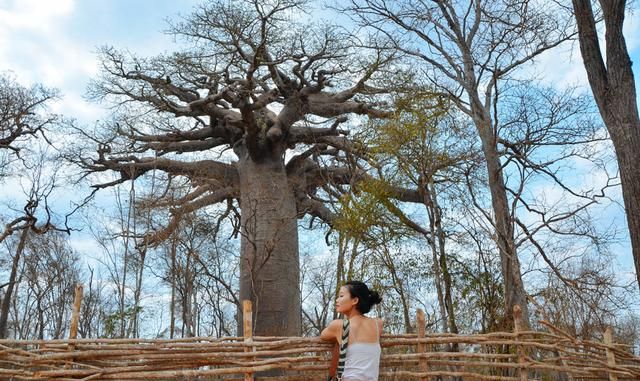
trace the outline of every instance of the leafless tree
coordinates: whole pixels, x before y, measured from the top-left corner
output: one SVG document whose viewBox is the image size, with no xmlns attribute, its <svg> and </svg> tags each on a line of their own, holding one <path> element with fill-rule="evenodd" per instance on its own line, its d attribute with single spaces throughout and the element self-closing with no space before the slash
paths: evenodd
<svg viewBox="0 0 640 381">
<path fill-rule="evenodd" d="M 578 29 L 580 49 L 590 85 L 601 115 L 608 130 L 617 155 L 621 184 L 637 279 L 640 288 L 640 168 L 637 163 L 640 162 L 640 119 L 636 91 L 636 87 L 631 61 L 623 33 L 624 20 L 627 9 L 627 1 L 601 0 L 597 2 L 601 15 L 594 12 L 591 0 L 572 0 L 573 8 Z M 605 56 L 603 57 L 599 42 L 597 21 L 601 16 L 604 21 L 605 31 Z"/>
<path fill-rule="evenodd" d="M 357 22 L 375 31 L 380 46 L 401 51 L 422 68 L 420 73 L 428 84 L 450 100 L 474 122 L 485 160 L 491 203 L 491 213 L 486 213 L 494 228 L 495 241 L 501 257 L 503 279 L 505 283 L 505 309 L 509 319 L 513 306 L 521 305 L 528 326 L 527 294 L 522 279 L 520 261 L 514 239 L 514 226 L 501 156 L 500 137 L 500 121 L 496 113 L 500 107 L 501 94 L 508 80 L 516 75 L 517 71 L 541 54 L 567 40 L 572 34 L 570 23 L 553 4 L 539 4 L 528 1 L 486 1 L 480 0 L 458 1 L 425 1 L 352 0 L 347 8 Z"/>
<path fill-rule="evenodd" d="M 114 193 L 115 207 L 112 211 L 112 215 L 105 214 L 99 217 L 91 210 L 86 210 L 91 215 L 86 217 L 86 223 L 96 243 L 101 250 L 101 254 L 97 259 L 106 273 L 105 280 L 110 286 L 103 288 L 98 285 L 98 290 L 109 293 L 111 298 L 115 299 L 116 303 L 110 305 L 111 309 L 105 311 L 106 317 L 105 335 L 111 337 L 129 337 L 137 334 L 142 284 L 142 275 L 144 264 L 141 256 L 144 246 L 136 247 L 135 242 L 135 193 L 130 191 L 124 194 L 118 188 Z"/>
<path fill-rule="evenodd" d="M 54 215 L 49 203 L 52 193 L 58 188 L 56 171 L 47 165 L 49 158 L 43 150 L 39 156 L 31 157 L 27 166 L 30 170 L 24 178 L 24 188 L 25 203 L 22 209 L 23 214 L 16 218 L 5 227 L 5 231 L 0 236 L 0 243 L 16 231 L 20 232 L 19 240 L 12 257 L 8 280 L 3 286 L 5 287 L 2 299 L 0 303 L 0 337 L 5 337 L 7 333 L 7 323 L 14 290 L 19 274 L 20 264 L 23 259 L 24 252 L 31 235 L 45 234 L 51 231 L 64 231 L 68 233 L 69 229 L 59 229 L 53 222 Z M 19 215 L 19 211 L 11 210 Z"/>
<path fill-rule="evenodd" d="M 35 299 L 36 325 L 24 330 L 32 334 L 37 333 L 36 338 L 40 339 L 49 338 L 53 339 L 64 338 L 70 319 L 71 308 L 73 301 L 75 285 L 80 281 L 79 257 L 69 246 L 66 234 L 54 231 L 44 234 L 31 236 L 25 251 L 25 266 L 22 284 L 22 289 L 29 289 Z M 26 309 L 30 307 L 28 303 L 22 303 L 22 307 Z"/>
<path fill-rule="evenodd" d="M 335 303 L 335 273 L 336 269 L 335 262 L 335 258 L 315 258 L 311 256 L 305 256 L 302 265 L 302 277 L 301 275 L 302 292 L 303 334 L 310 335 L 318 335 L 328 324 L 332 320 Z"/>
<path fill-rule="evenodd" d="M 78 329 L 78 336 L 84 338 L 94 338 L 103 336 L 104 329 L 104 325 L 108 312 L 112 310 L 104 282 L 100 281 L 100 273 L 96 274 L 96 270 L 89 266 L 87 270 L 88 274 L 84 275 L 83 279 L 84 289 L 84 294 L 81 306 L 80 317 Z"/>
<path fill-rule="evenodd" d="M 47 106 L 58 97 L 57 92 L 40 85 L 35 85 L 29 88 L 20 85 L 13 77 L 6 73 L 0 73 L 0 180 L 9 175 L 10 163 L 20 158 L 20 153 L 23 149 L 27 141 L 38 137 L 46 139 L 45 131 L 58 121 L 59 117 L 53 114 L 47 113 Z"/>
<path fill-rule="evenodd" d="M 73 297 L 73 290 L 80 277 L 79 258 L 70 248 L 65 234 L 53 230 L 42 234 L 27 234 L 26 242 L 22 242 L 21 237 L 15 237 L 7 241 L 9 250 L 16 253 L 20 245 L 22 250 L 21 257 L 16 273 L 15 286 L 10 298 L 4 300 L 10 300 L 10 307 L 7 321 L 6 336 L 18 339 L 54 339 L 64 337 L 68 325 Z"/>
<path fill-rule="evenodd" d="M 545 285 L 534 296 L 537 308 L 537 316 L 559 328 L 580 339 L 587 340 L 601 339 L 603 331 L 609 326 L 616 326 L 624 321 L 624 316 L 620 312 L 626 310 L 633 301 L 632 283 L 620 287 L 620 281 L 607 263 L 612 259 L 611 255 L 599 255 L 584 258 L 569 269 L 565 270 L 567 277 L 577 280 L 573 284 L 569 284 L 554 276 L 543 277 L 539 282 Z M 579 288 L 579 294 L 573 288 Z"/>
<path fill-rule="evenodd" d="M 13 254 L 7 282 L 2 287 L 3 294 L 0 304 L 0 337 L 5 337 L 7 333 L 7 325 L 10 306 L 14 302 L 13 295 L 24 250 L 31 234 L 42 234 L 54 230 L 70 232 L 67 222 L 70 215 L 65 216 L 63 222 L 57 221 L 49 202 L 58 187 L 57 167 L 51 165 L 52 155 L 51 144 L 46 135 L 61 126 L 62 118 L 49 112 L 47 108 L 57 97 L 57 92 L 40 85 L 35 85 L 29 88 L 20 85 L 10 75 L 2 73 L 0 77 L 0 180 L 3 184 L 12 175 L 15 184 L 22 186 L 24 200 L 21 207 L 15 206 L 19 199 L 18 192 L 13 200 L 2 200 L 7 204 L 2 211 L 3 227 L 0 231 L 0 243 L 15 233 L 20 233 L 20 238 Z"/>
<path fill-rule="evenodd" d="M 299 24 L 293 21 L 308 3 L 301 0 L 273 1 L 214 1 L 197 8 L 194 13 L 171 26 L 171 32 L 191 44 L 191 50 L 147 59 L 134 57 L 109 48 L 102 49 L 102 77 L 94 83 L 91 96 L 114 102 L 119 118 L 110 125 L 113 130 L 84 136 L 98 145 L 98 153 L 92 156 L 85 150 L 74 158 L 90 172 L 111 172 L 120 177 L 96 187 L 107 187 L 139 178 L 148 172 L 163 171 L 171 181 L 188 181 L 192 188 L 170 207 L 170 221 L 165 227 L 145 237 L 148 244 L 167 238 L 183 216 L 203 207 L 230 200 L 240 200 L 242 232 L 247 232 L 251 219 L 255 219 L 252 239 L 242 233 L 241 255 L 240 299 L 249 299 L 260 306 L 256 314 L 256 335 L 291 335 L 300 333 L 300 310 L 297 217 L 308 214 L 330 222 L 333 214 L 315 197 L 318 189 L 332 183 L 351 184 L 367 174 L 352 171 L 339 160 L 341 152 L 358 150 L 347 137 L 349 131 L 339 128 L 349 114 L 377 117 L 389 115 L 376 97 L 386 91 L 376 86 L 395 56 L 378 51 L 355 51 L 353 40 L 335 27 Z M 396 198 L 419 200 L 416 191 L 395 189 Z M 260 273 L 256 275 L 248 264 L 263 262 Z M 321 159 L 336 158 L 327 167 Z"/>
</svg>

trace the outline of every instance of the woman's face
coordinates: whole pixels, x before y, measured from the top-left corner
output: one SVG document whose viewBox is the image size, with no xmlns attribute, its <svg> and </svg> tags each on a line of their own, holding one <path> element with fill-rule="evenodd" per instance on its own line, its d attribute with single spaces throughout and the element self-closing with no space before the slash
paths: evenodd
<svg viewBox="0 0 640 381">
<path fill-rule="evenodd" d="M 336 301 L 336 311 L 340 313 L 345 314 L 351 311 L 356 306 L 358 302 L 358 298 L 352 298 L 352 297 L 347 287 L 342 286 L 339 291 L 338 297 Z"/>
</svg>

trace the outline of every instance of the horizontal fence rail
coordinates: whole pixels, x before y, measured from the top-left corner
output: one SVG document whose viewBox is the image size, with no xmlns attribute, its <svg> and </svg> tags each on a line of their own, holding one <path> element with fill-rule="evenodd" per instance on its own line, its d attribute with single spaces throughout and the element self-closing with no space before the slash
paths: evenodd
<svg viewBox="0 0 640 381">
<path fill-rule="evenodd" d="M 210 338 L 206 337 L 155 340 L 149 339 L 78 339 L 56 340 L 0 340 L 0 380 L 253 380 L 325 380 L 327 375 L 332 345 L 317 338 L 301 337 L 259 337 L 247 332 L 245 337 Z M 517 323 L 515 331 L 468 335 L 438 334 L 426 334 L 420 329 L 417 334 L 383 335 L 380 380 L 488 380 L 501 381 L 556 380 L 576 381 L 581 380 L 640 380 L 640 358 L 627 346 L 612 343 L 610 329 L 605 333 L 603 342 L 579 340 L 548 324 L 548 332 L 520 331 Z M 422 319 L 418 312 L 418 325 Z"/>
</svg>

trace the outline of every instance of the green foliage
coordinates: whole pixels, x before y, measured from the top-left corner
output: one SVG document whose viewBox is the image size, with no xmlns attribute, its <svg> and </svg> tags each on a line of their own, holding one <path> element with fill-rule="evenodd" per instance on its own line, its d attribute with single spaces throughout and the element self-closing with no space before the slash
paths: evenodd
<svg viewBox="0 0 640 381">
<path fill-rule="evenodd" d="M 439 181 L 449 178 L 448 169 L 466 160 L 470 154 L 468 137 L 463 126 L 457 122 L 453 116 L 450 106 L 443 98 L 425 91 L 395 98 L 394 103 L 395 114 L 389 119 L 371 119 L 356 138 L 366 150 L 369 173 L 375 173 L 376 177 L 360 181 L 352 189 L 351 193 L 345 194 L 340 201 L 340 211 L 335 228 L 349 236 L 364 239 L 379 236 L 374 232 L 381 228 L 386 228 L 400 237 L 415 235 L 417 230 L 410 228 L 415 225 L 410 216 L 412 210 L 390 196 L 399 187 L 416 188 L 421 189 L 439 175 Z"/>
<path fill-rule="evenodd" d="M 143 307 L 140 306 L 136 307 L 128 307 L 121 313 L 120 311 L 116 311 L 108 315 L 104 319 L 104 333 L 101 337 L 108 338 L 115 338 L 120 336 L 118 330 L 119 325 L 122 320 L 126 320 L 125 321 L 133 319 L 135 316 L 139 316 L 143 309 Z"/>
<path fill-rule="evenodd" d="M 449 104 L 441 98 L 427 93 L 421 93 L 396 99 L 394 103 L 396 112 L 392 118 L 384 120 L 372 120 L 367 129 L 364 143 L 369 146 L 375 162 L 382 164 L 388 178 L 391 174 L 398 177 L 397 181 L 407 180 L 415 185 L 421 185 L 420 181 L 427 181 L 439 172 L 459 162 L 467 156 L 468 152 L 465 142 L 466 138 L 463 127 L 454 117 Z M 395 167 L 400 171 L 393 171 Z"/>
<path fill-rule="evenodd" d="M 390 188 L 389 184 L 383 181 L 373 180 L 368 181 L 366 180 L 359 183 L 356 191 L 343 195 L 340 201 L 340 212 L 334 226 L 338 230 L 352 237 L 364 240 L 371 238 L 371 234 L 374 230 L 386 227 L 391 230 L 399 232 L 405 232 L 407 228 L 389 215 L 389 210 L 397 209 L 397 201 L 390 199 Z"/>
</svg>

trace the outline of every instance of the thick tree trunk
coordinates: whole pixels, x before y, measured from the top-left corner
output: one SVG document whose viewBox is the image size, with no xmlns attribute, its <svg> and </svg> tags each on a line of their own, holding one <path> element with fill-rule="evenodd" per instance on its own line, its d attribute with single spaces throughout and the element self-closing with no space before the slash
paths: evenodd
<svg viewBox="0 0 640 381">
<path fill-rule="evenodd" d="M 240 300 L 250 299 L 253 304 L 254 335 L 269 336 L 296 336 L 301 334 L 301 305 L 299 283 L 299 263 L 296 203 L 293 192 L 288 183 L 282 154 L 276 152 L 262 158 L 260 162 L 256 162 L 240 148 L 235 150 L 239 157 L 238 170 L 240 177 L 241 201 L 241 231 Z M 242 325 L 240 320 L 238 330 L 242 333 Z"/>
<path fill-rule="evenodd" d="M 600 49 L 593 11 L 590 0 L 572 0 L 578 28 L 581 53 L 591 88 L 606 127 L 610 134 L 617 156 L 623 196 L 637 279 L 640 288 L 640 164 L 640 123 L 633 71 L 624 36 L 622 32 L 627 1 L 621 0 L 616 1 L 608 0 L 600 1 L 605 24 L 606 54 L 606 64 Z"/>
<path fill-rule="evenodd" d="M 505 325 L 505 329 L 513 328 L 513 308 L 517 305 L 521 306 L 524 329 L 527 329 L 530 325 L 527 301 L 527 295 L 522 281 L 520 264 L 514 242 L 512 218 L 511 218 L 501 162 L 496 146 L 496 138 L 490 123 L 475 121 L 480 136 L 487 167 L 488 179 L 494 215 L 494 224 L 496 235 L 495 239 L 499 250 L 504 287 Z"/>
<path fill-rule="evenodd" d="M 24 250 L 28 235 L 30 230 L 30 226 L 26 226 L 22 232 L 20 238 L 12 264 L 8 285 L 0 306 L 0 339 L 5 339 L 7 336 L 8 317 L 11 304 L 11 300 L 13 296 L 13 292 L 17 278 L 18 266 L 21 257 Z"/>
<path fill-rule="evenodd" d="M 636 121 L 632 123 L 616 123 L 616 127 L 609 129 L 613 141 L 617 156 L 621 180 L 622 191 L 630 237 L 637 280 L 640 288 L 640 123 L 636 115 Z"/>
</svg>

